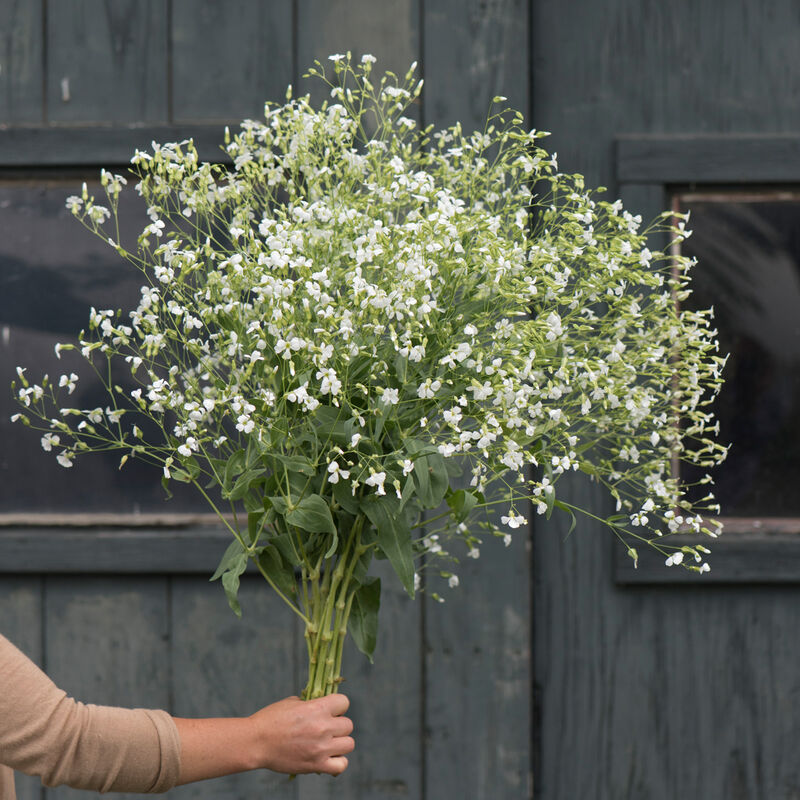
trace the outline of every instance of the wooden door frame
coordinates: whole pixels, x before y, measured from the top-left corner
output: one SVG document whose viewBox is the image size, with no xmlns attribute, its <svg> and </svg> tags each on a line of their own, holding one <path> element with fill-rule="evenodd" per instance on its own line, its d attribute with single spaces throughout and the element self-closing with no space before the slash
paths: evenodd
<svg viewBox="0 0 800 800">
<path fill-rule="evenodd" d="M 800 134 L 756 135 L 629 135 L 619 137 L 615 143 L 615 164 L 618 193 L 627 208 L 649 220 L 669 206 L 669 194 L 679 187 L 717 188 L 721 186 L 741 188 L 800 186 Z M 742 521 L 709 545 L 713 552 L 713 569 L 700 580 L 704 584 L 756 583 L 775 584 L 800 583 L 800 520 L 773 520 L 765 518 Z M 698 577 L 686 570 L 666 569 L 656 553 L 643 553 L 636 569 L 624 550 L 615 545 L 614 574 L 616 583 L 621 585 L 660 584 L 697 585 Z"/>
</svg>

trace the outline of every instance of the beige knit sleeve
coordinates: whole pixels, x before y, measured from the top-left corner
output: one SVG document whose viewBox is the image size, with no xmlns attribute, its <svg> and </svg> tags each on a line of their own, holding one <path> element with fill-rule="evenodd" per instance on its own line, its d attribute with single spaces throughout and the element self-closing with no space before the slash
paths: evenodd
<svg viewBox="0 0 800 800">
<path fill-rule="evenodd" d="M 175 723 L 165 711 L 135 710 L 82 704 L 68 697 L 45 674 L 0 634 L 0 763 L 28 774 L 40 776 L 46 786 L 66 785 L 86 790 L 154 793 L 167 791 L 177 783 L 180 766 L 180 741 Z"/>
</svg>

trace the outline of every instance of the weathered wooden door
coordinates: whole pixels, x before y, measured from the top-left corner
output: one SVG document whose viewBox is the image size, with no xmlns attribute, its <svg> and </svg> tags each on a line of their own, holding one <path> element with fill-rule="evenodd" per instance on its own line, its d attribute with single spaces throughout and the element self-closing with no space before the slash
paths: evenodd
<svg viewBox="0 0 800 800">
<path fill-rule="evenodd" d="M 712 572 L 696 581 L 651 561 L 634 570 L 601 529 L 585 522 L 566 542 L 560 532 L 544 526 L 534 530 L 534 661 L 537 744 L 535 795 L 544 799 L 800 798 L 800 768 L 795 754 L 800 728 L 793 704 L 798 692 L 798 551 L 794 435 L 798 422 L 795 388 L 798 304 L 797 187 L 800 175 L 800 6 L 792 0 L 715 2 L 628 0 L 560 2 L 533 2 L 533 118 L 536 126 L 551 131 L 562 169 L 585 173 L 588 185 L 604 184 L 646 220 L 675 202 L 696 209 L 693 218 L 704 297 L 717 306 L 720 331 L 735 353 L 728 365 L 731 389 L 739 398 L 721 433 L 732 441 L 731 460 L 718 477 L 726 509 L 738 517 L 711 547 Z M 592 489 L 577 482 L 572 491 L 584 501 Z M 779 332 L 766 343 L 766 332 L 780 325 Z"/>
<path fill-rule="evenodd" d="M 0 0 L 0 397 L 0 629 L 46 668 L 61 686 L 84 701 L 165 708 L 183 716 L 243 714 L 302 687 L 302 636 L 276 600 L 255 577 L 244 579 L 241 623 L 231 614 L 220 589 L 207 581 L 227 543 L 189 496 L 164 507 L 156 484 L 144 474 L 118 471 L 116 461 L 62 471 L 38 449 L 37 438 L 9 424 L 8 384 L 18 363 L 55 374 L 53 345 L 84 326 L 89 306 L 103 301 L 123 305 L 139 289 L 67 214 L 62 201 L 105 168 L 123 168 L 136 147 L 194 136 L 205 158 L 216 158 L 225 123 L 261 115 L 264 100 L 281 101 L 288 83 L 310 89 L 301 72 L 317 58 L 344 51 L 376 54 L 379 68 L 404 71 L 417 60 L 429 85 L 419 118 L 445 126 L 459 118 L 469 127 L 481 125 L 493 95 L 504 94 L 525 111 L 529 100 L 528 8 L 524 2 L 310 0 L 39 0 Z M 486 547 L 479 562 L 461 570 L 461 594 L 442 606 L 424 597 L 412 603 L 386 574 L 376 665 L 371 667 L 351 649 L 346 655 L 346 690 L 352 700 L 359 749 L 347 774 L 336 781 L 308 776 L 293 782 L 267 773 L 235 777 L 173 791 L 170 797 L 387 798 L 526 798 L 530 792 L 530 598 L 528 541 L 522 535 L 509 547 Z M 19 777 L 20 797 L 77 798 L 71 789 L 41 790 L 36 780 Z"/>
</svg>

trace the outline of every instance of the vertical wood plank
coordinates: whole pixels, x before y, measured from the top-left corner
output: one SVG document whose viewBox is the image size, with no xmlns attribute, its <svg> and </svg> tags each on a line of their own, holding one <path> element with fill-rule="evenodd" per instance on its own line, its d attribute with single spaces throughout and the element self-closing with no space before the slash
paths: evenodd
<svg viewBox="0 0 800 800">
<path fill-rule="evenodd" d="M 425 798 L 488 797 L 499 800 L 527 798 L 531 793 L 530 636 L 529 544 L 525 533 L 516 535 L 507 550 L 499 541 L 486 542 L 477 561 L 464 558 L 455 569 L 461 581 L 458 588 L 447 591 L 443 605 L 426 597 L 426 729 L 428 736 Z"/>
<path fill-rule="evenodd" d="M 381 75 L 389 69 L 402 76 L 412 63 L 419 60 L 420 52 L 419 29 L 419 0 L 394 0 L 390 6 L 365 0 L 298 0 L 298 16 L 297 33 L 298 65 L 301 75 L 317 59 L 323 62 L 331 74 L 329 55 L 351 51 L 355 61 L 368 52 L 376 57 L 375 74 Z M 303 93 L 311 91 L 313 97 L 324 99 L 327 95 L 316 80 L 297 79 Z"/>
<path fill-rule="evenodd" d="M 43 113 L 43 44 L 42 3 L 29 0 L 15 0 L 0 3 L 0 124 L 28 122 L 41 122 Z"/>
<path fill-rule="evenodd" d="M 348 714 L 354 722 L 356 749 L 349 759 L 350 765 L 345 773 L 334 780 L 327 776 L 304 776 L 299 779 L 299 800 L 329 800 L 346 797 L 350 800 L 391 800 L 397 797 L 422 798 L 422 692 L 421 618 L 422 602 L 408 597 L 387 562 L 376 562 L 370 571 L 381 578 L 382 588 L 377 644 L 372 665 L 348 640 L 343 658 L 343 692 L 352 701 Z M 299 661 L 304 684 L 307 657 L 301 641 L 302 652 Z"/>
<path fill-rule="evenodd" d="M 71 578 L 53 577 L 46 580 L 44 614 L 45 647 L 44 658 L 47 672 L 59 687 L 83 702 L 128 707 L 167 708 L 169 701 L 169 665 L 167 591 L 166 578 Z M 55 800 L 84 797 L 85 793 L 68 788 L 59 787 L 47 791 L 47 798 Z M 131 794 L 110 793 L 107 797 L 117 799 L 138 797 Z"/>
<path fill-rule="evenodd" d="M 287 85 L 293 81 L 292 0 L 265 3 L 258 0 L 231 0 L 221 3 L 210 0 L 175 0 L 172 4 L 172 27 L 173 113 L 175 121 L 216 119 L 234 121 L 246 118 L 262 118 L 265 100 L 283 101 Z"/>
<path fill-rule="evenodd" d="M 244 576 L 239 593 L 244 616 L 238 620 L 229 607 L 219 583 L 209 584 L 207 577 L 174 578 L 172 593 L 172 691 L 175 715 L 184 717 L 245 716 L 270 703 L 298 692 L 295 677 L 295 654 L 296 628 L 291 610 L 286 607 L 260 576 Z M 176 788 L 169 793 L 169 798 L 217 798 L 227 800 L 266 797 L 288 800 L 296 798 L 298 781 L 289 781 L 287 776 L 263 770 Z"/>
<path fill-rule="evenodd" d="M 529 75 L 530 55 L 528 51 L 529 3 L 518 0 L 429 0 L 424 5 L 424 56 L 425 88 L 424 93 L 425 121 L 441 128 L 460 121 L 466 132 L 483 129 L 493 97 L 500 94 L 509 100 L 493 111 L 509 106 L 529 117 Z"/>
<path fill-rule="evenodd" d="M 47 119 L 52 122 L 167 122 L 167 4 L 161 0 L 47 0 Z"/>
<path fill-rule="evenodd" d="M 0 631 L 32 660 L 38 664 L 42 664 L 41 594 L 42 580 L 37 577 L 16 578 L 12 576 L 4 576 L 0 582 Z M 17 795 L 17 800 L 40 800 L 42 788 L 39 778 L 19 774 L 15 776 Z"/>
</svg>

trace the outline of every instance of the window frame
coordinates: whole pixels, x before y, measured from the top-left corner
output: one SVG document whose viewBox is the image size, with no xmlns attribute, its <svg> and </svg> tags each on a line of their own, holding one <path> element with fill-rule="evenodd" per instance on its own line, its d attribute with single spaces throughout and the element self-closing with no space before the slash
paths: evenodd
<svg viewBox="0 0 800 800">
<path fill-rule="evenodd" d="M 208 574 L 214 570 L 231 536 L 212 514 L 70 514 L 0 513 L 0 574 L 92 573 L 119 574 Z M 225 163 L 231 163 L 220 148 L 224 134 L 224 124 L 194 124 L 190 125 L 128 126 L 0 126 L 0 176 L 17 176 L 23 171 L 27 177 L 50 176 L 57 170 L 91 170 L 127 168 L 136 149 L 147 147 L 153 142 L 193 140 L 202 159 Z"/>
<path fill-rule="evenodd" d="M 628 135 L 618 137 L 615 143 L 615 165 L 618 194 L 627 208 L 649 219 L 672 207 L 672 195 L 681 192 L 748 191 L 796 192 L 800 182 L 800 134 L 755 135 L 697 135 Z M 722 518 L 726 526 L 721 538 L 715 540 L 694 536 L 680 537 L 690 543 L 704 543 L 711 549 L 711 572 L 700 577 L 684 569 L 668 569 L 655 551 L 642 547 L 638 567 L 615 542 L 614 581 L 621 586 L 647 585 L 769 584 L 800 584 L 800 518 Z M 664 241 L 655 244 L 662 249 L 668 244 Z"/>
</svg>

